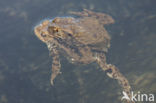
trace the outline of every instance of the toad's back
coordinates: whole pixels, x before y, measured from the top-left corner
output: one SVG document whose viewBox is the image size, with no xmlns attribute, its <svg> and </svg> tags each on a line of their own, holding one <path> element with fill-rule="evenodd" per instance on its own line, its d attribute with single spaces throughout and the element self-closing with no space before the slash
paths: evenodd
<svg viewBox="0 0 156 103">
<path fill-rule="evenodd" d="M 58 17 L 54 19 L 52 23 L 52 27 L 53 26 L 60 28 L 63 31 L 67 33 L 70 33 L 74 38 L 75 39 L 81 43 L 85 45 L 89 45 L 96 49 L 102 50 L 102 49 L 106 50 L 109 47 L 110 43 L 110 37 L 107 32 L 103 26 L 104 25 L 100 23 L 99 20 L 94 17 L 87 17 L 77 18 L 77 19 L 70 17 L 66 18 L 62 18 Z"/>
</svg>

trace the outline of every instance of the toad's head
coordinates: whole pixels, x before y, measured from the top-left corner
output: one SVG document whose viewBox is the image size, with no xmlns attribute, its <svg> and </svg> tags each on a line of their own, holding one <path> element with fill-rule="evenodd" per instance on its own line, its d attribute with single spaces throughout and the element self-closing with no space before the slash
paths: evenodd
<svg viewBox="0 0 156 103">
<path fill-rule="evenodd" d="M 54 20 L 52 21 L 46 20 L 41 23 L 42 24 L 37 25 L 34 29 L 35 34 L 39 39 L 45 43 L 48 43 L 46 42 L 51 41 L 55 38 L 63 38 L 64 34 L 63 36 L 62 29 L 60 27 L 56 26 Z"/>
</svg>

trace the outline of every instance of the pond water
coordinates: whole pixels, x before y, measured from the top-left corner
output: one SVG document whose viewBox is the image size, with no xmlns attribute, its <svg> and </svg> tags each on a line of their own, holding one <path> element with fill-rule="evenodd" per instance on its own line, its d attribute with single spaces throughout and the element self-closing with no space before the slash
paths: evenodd
<svg viewBox="0 0 156 103">
<path fill-rule="evenodd" d="M 0 0 L 0 36 L 1 34 L 0 41 L 0 103 L 121 103 L 122 90 L 116 80 L 108 78 L 96 63 L 92 63 L 88 65 L 74 65 L 70 63 L 62 56 L 61 59 L 62 69 L 61 67 L 62 74 L 56 78 L 54 87 L 50 85 L 51 65 L 51 57 L 49 57 L 49 52 L 45 44 L 38 40 L 33 31 L 34 27 L 42 21 L 46 19 L 52 19 L 58 16 L 72 16 L 67 13 L 70 11 L 82 11 L 83 7 L 94 11 L 106 13 L 112 16 L 115 20 L 115 24 L 109 25 L 105 27 L 111 36 L 111 47 L 106 55 L 107 57 L 107 62 L 116 65 L 129 81 L 134 92 L 149 93 L 156 94 L 156 54 L 156 11 L 155 0 L 101 0 L 60 0 L 12 0 L 14 1 L 6 0 Z"/>
</svg>

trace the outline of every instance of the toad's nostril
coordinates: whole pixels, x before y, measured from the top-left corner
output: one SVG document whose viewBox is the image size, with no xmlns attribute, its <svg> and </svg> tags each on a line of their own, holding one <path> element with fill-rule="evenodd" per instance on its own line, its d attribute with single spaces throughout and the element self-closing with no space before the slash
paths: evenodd
<svg viewBox="0 0 156 103">
<path fill-rule="evenodd" d="M 42 33 L 41 34 L 42 37 L 46 37 L 46 35 Z"/>
</svg>

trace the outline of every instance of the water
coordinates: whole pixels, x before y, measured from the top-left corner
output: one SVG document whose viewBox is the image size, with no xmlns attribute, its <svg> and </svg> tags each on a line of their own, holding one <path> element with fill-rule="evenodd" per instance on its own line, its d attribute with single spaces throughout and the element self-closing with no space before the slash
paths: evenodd
<svg viewBox="0 0 156 103">
<path fill-rule="evenodd" d="M 83 66 L 79 66 L 71 64 L 64 58 L 62 56 L 62 66 L 61 70 L 63 74 L 60 75 L 56 78 L 54 87 L 50 86 L 51 60 L 46 45 L 36 38 L 33 32 L 33 27 L 41 22 L 41 20 L 47 19 L 52 19 L 57 16 L 69 16 L 68 11 L 80 11 L 84 8 L 91 9 L 94 11 L 103 12 L 109 14 L 115 19 L 116 23 L 106 27 L 112 38 L 111 43 L 111 47 L 107 55 L 107 62 L 116 65 L 120 70 L 128 79 L 134 91 L 140 91 L 143 93 L 151 93 L 156 94 L 156 75 L 155 77 L 156 69 L 156 45 L 156 28 L 155 30 L 156 22 L 156 13 L 155 0 L 132 0 L 128 1 L 122 0 L 76 0 L 62 0 L 58 1 L 50 0 L 22 0 L 24 1 L 16 0 L 12 1 L 8 0 L 4 1 L 0 1 L 0 36 L 1 34 L 0 41 L 0 103 L 105 103 L 120 103 L 121 94 L 122 90 L 115 80 L 109 79 L 104 72 L 103 73 L 95 63 Z"/>
</svg>

